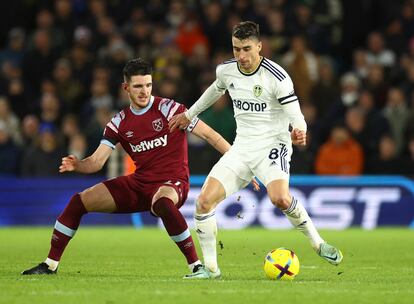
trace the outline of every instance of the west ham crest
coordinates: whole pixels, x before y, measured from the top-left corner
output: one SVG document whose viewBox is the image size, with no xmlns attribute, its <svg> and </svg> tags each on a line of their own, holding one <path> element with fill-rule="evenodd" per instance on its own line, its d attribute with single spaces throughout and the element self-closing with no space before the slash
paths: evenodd
<svg viewBox="0 0 414 304">
<path fill-rule="evenodd" d="M 159 132 L 160 131 L 163 129 L 163 123 L 161 118 L 160 118 L 158 119 L 157 119 L 153 121 L 152 120 L 152 125 L 155 131 Z"/>
</svg>

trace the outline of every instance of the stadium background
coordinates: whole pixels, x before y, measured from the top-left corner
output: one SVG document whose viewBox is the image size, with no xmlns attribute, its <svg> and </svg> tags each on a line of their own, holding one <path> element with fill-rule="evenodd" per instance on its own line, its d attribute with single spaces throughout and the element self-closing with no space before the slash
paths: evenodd
<svg viewBox="0 0 414 304">
<path fill-rule="evenodd" d="M 414 54 L 414 1 L 354 1 L 324 0 L 294 1 L 278 0 L 166 1 L 66 0 L 44 1 L 17 0 L 0 2 L 0 181 L 0 225 L 51 225 L 72 194 L 98 181 L 128 172 L 132 166 L 121 150 L 116 150 L 103 170 L 92 177 L 85 177 L 75 174 L 57 176 L 61 156 L 71 153 L 81 158 L 90 154 L 99 143 L 103 128 L 112 115 L 129 102 L 120 87 L 123 64 L 130 58 L 140 56 L 154 64 L 154 95 L 171 97 L 189 107 L 215 78 L 215 65 L 231 57 L 231 27 L 241 20 L 253 20 L 260 24 L 263 46 L 263 55 L 281 64 L 292 76 L 309 129 L 309 145 L 304 148 L 295 148 L 291 165 L 293 191 L 300 197 L 319 227 L 337 229 L 359 226 L 369 229 L 382 225 L 413 226 L 414 216 Z M 259 224 L 269 228 L 288 228 L 287 223 L 265 199 L 264 192 L 255 193 L 248 189 L 231 198 L 222 205 L 219 224 L 228 228 L 240 228 Z M 189 136 L 189 158 L 193 189 L 183 212 L 190 223 L 196 195 L 205 175 L 220 156 L 204 143 Z M 235 128 L 230 99 L 226 96 L 200 116 L 231 142 L 234 137 Z M 111 215 L 87 215 L 83 221 L 87 224 L 159 224 L 149 214 L 141 216 Z"/>
</svg>

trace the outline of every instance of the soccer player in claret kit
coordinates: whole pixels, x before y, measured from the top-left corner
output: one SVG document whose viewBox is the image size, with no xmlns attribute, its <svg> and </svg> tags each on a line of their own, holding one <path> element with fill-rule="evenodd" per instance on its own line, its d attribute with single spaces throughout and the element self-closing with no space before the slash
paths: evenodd
<svg viewBox="0 0 414 304">
<path fill-rule="evenodd" d="M 106 126 L 100 145 L 92 155 L 80 161 L 74 155 L 63 157 L 59 172 L 74 171 L 85 173 L 92 173 L 101 169 L 118 142 L 134 161 L 136 170 L 134 174 L 107 180 L 72 196 L 67 206 L 57 219 L 51 240 L 51 246 L 47 259 L 42 263 L 23 272 L 24 275 L 39 274 L 55 274 L 60 260 L 66 246 L 77 230 L 83 215 L 89 212 L 126 213 L 149 211 L 154 215 L 160 217 L 170 237 L 177 245 L 185 257 L 191 272 L 191 278 L 208 278 L 209 274 L 199 260 L 186 222 L 179 209 L 185 202 L 189 189 L 189 175 L 186 132 L 182 131 L 169 133 L 168 122 L 173 115 L 185 111 L 186 107 L 171 99 L 152 96 L 152 66 L 142 59 L 133 59 L 126 63 L 123 72 L 124 80 L 123 87 L 129 95 L 130 106 L 117 113 Z M 208 142 L 223 154 L 230 148 L 230 144 L 220 135 L 196 117 L 186 129 Z"/>
</svg>

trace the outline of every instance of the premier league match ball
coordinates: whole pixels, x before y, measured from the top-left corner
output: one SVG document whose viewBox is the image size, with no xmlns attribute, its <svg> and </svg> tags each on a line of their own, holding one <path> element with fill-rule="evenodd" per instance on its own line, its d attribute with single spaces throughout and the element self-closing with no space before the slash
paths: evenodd
<svg viewBox="0 0 414 304">
<path fill-rule="evenodd" d="M 292 251 L 288 249 L 284 248 L 279 248 L 271 251 L 266 255 L 263 267 L 267 277 L 273 280 L 293 280 L 299 272 L 300 265 L 299 260 L 296 254 Z"/>
</svg>

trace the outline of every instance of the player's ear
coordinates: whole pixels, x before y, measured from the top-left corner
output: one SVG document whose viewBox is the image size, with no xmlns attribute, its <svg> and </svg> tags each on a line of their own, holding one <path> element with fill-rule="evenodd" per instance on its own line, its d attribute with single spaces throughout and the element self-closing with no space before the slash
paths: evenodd
<svg viewBox="0 0 414 304">
<path fill-rule="evenodd" d="M 260 40 L 257 45 L 258 49 L 258 51 L 259 53 L 262 49 L 262 43 Z"/>
<path fill-rule="evenodd" d="M 122 85 L 122 89 L 128 92 L 128 90 L 129 86 L 127 82 L 123 82 Z"/>
</svg>

